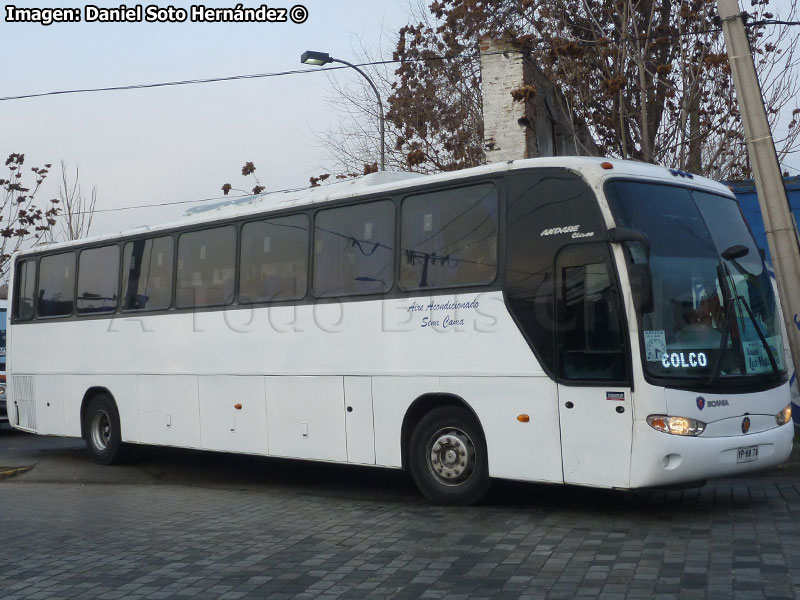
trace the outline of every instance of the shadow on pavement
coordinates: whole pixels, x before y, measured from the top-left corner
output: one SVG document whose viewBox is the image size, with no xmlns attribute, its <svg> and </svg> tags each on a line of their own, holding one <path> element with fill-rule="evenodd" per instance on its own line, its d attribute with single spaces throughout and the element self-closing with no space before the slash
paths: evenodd
<svg viewBox="0 0 800 600">
<path fill-rule="evenodd" d="M 80 439 L 29 435 L 3 425 L 0 431 L 0 468 L 28 467 L 32 470 L 17 474 L 13 481 L 24 483 L 171 484 L 253 490 L 262 492 L 321 495 L 345 499 L 387 503 L 426 504 L 408 475 L 400 470 L 161 447 L 138 446 L 130 464 L 111 467 L 94 464 Z M 735 508 L 761 502 L 762 498 L 747 491 L 748 483 L 768 480 L 793 481 L 800 472 L 800 449 L 796 445 L 790 461 L 780 468 L 730 479 L 714 481 L 702 487 L 627 491 L 607 490 L 572 486 L 496 481 L 482 505 L 497 508 L 561 512 L 575 509 L 584 512 L 588 509 L 608 516 L 646 514 L 651 518 L 654 510 L 666 515 L 677 512 L 685 515 L 694 511 L 706 512 L 721 502 Z"/>
</svg>

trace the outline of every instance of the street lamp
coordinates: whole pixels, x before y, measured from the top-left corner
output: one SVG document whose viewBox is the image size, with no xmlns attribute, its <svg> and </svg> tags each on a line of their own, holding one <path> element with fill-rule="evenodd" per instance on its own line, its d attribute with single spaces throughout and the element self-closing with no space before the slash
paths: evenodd
<svg viewBox="0 0 800 600">
<path fill-rule="evenodd" d="M 362 70 L 357 66 L 349 62 L 331 57 L 328 53 L 312 51 L 305 51 L 301 57 L 301 63 L 306 65 L 321 66 L 334 62 L 343 64 L 354 69 L 367 80 L 375 93 L 378 102 L 381 137 L 381 161 L 380 165 L 381 171 L 385 171 L 385 128 L 383 108 L 380 94 L 376 86 L 370 77 Z"/>
</svg>

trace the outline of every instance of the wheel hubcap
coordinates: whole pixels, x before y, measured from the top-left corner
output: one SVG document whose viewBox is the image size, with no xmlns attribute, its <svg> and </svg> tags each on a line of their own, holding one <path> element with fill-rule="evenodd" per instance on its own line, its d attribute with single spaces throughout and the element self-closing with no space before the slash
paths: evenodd
<svg viewBox="0 0 800 600">
<path fill-rule="evenodd" d="M 459 485 L 468 480 L 475 468 L 475 450 L 472 441 L 466 433 L 456 428 L 447 428 L 439 431 L 432 436 L 428 458 L 428 465 L 431 472 L 438 481 L 446 485 Z"/>
<path fill-rule="evenodd" d="M 109 415 L 104 410 L 98 410 L 95 414 L 92 421 L 91 430 L 91 436 L 93 445 L 100 451 L 104 451 L 107 449 L 111 436 L 111 428 Z"/>
</svg>

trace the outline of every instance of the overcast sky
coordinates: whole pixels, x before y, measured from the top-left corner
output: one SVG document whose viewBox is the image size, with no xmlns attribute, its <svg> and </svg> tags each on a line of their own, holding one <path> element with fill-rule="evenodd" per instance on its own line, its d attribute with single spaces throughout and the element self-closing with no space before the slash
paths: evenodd
<svg viewBox="0 0 800 600">
<path fill-rule="evenodd" d="M 52 180 L 56 179 L 58 161 L 63 158 L 71 166 L 80 165 L 83 188 L 98 187 L 98 210 L 215 197 L 224 182 L 253 186 L 238 174 L 245 160 L 255 161 L 261 181 L 269 190 L 302 187 L 329 164 L 323 148 L 317 147 L 313 132 L 326 130 L 337 117 L 324 99 L 330 92 L 327 76 L 308 67 L 310 74 L 131 91 L 56 96 L 0 102 L 0 153 L 4 159 L 11 152 L 26 153 L 26 167 L 53 162 Z M 81 88 L 126 85 L 302 69 L 298 58 L 305 49 L 323 50 L 345 60 L 358 61 L 355 49 L 361 43 L 376 50 L 406 22 L 408 0 L 302 0 L 309 12 L 306 23 L 247 24 L 243 23 L 66 23 L 47 26 L 0 22 L 0 49 L 3 58 L 0 97 Z M 98 234 L 176 219 L 186 206 L 167 208 L 98 213 L 92 232 Z M 91 2 L 36 3 L 25 0 L 10 3 L 23 8 L 53 6 L 82 8 Z M 234 7 L 236 2 L 207 2 L 206 7 Z M 269 6 L 290 8 L 295 2 L 279 0 Z M 42 197 L 56 194 L 53 180 Z M 336 71 L 336 77 L 358 77 L 351 72 Z M 119 2 L 95 2 L 101 6 L 119 6 Z M 175 7 L 189 7 L 190 3 L 172 2 Z"/>
<path fill-rule="evenodd" d="M 0 48 L 3 58 L 0 97 L 78 88 L 101 87 L 304 69 L 310 74 L 154 89 L 57 96 L 0 102 L 0 154 L 26 153 L 26 166 L 64 160 L 73 166 L 79 163 L 83 187 L 98 186 L 98 209 L 214 197 L 224 182 L 253 186 L 239 174 L 245 161 L 255 162 L 262 183 L 272 190 L 307 186 L 310 175 L 318 175 L 326 164 L 324 149 L 315 146 L 313 131 L 327 129 L 336 116 L 323 98 L 330 93 L 327 75 L 299 64 L 300 54 L 307 49 L 320 50 L 352 62 L 360 37 L 368 47 L 379 47 L 382 31 L 397 30 L 405 21 L 407 0 L 303 0 L 309 18 L 304 24 L 188 23 L 65 23 L 48 26 L 0 22 Z M 98 213 L 91 233 L 102 233 L 178 218 L 185 207 Z M 82 7 L 92 2 L 36 3 L 26 1 L 3 3 L 27 7 L 59 6 Z M 234 7 L 236 2 L 207 2 L 208 7 Z M 290 8 L 294 2 L 268 2 L 269 6 Z M 337 71 L 337 76 L 352 77 L 353 72 Z M 95 2 L 101 6 L 120 6 L 113 2 Z M 188 7 L 190 3 L 172 2 L 174 6 Z"/>
</svg>

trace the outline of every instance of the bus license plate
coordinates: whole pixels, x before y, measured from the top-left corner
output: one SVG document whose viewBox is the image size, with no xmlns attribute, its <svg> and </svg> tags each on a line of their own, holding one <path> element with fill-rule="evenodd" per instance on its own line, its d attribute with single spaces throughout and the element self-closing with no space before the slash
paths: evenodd
<svg viewBox="0 0 800 600">
<path fill-rule="evenodd" d="M 758 459 L 759 446 L 752 446 L 754 447 L 739 448 L 737 452 L 737 463 L 743 463 L 755 461 Z"/>
</svg>

